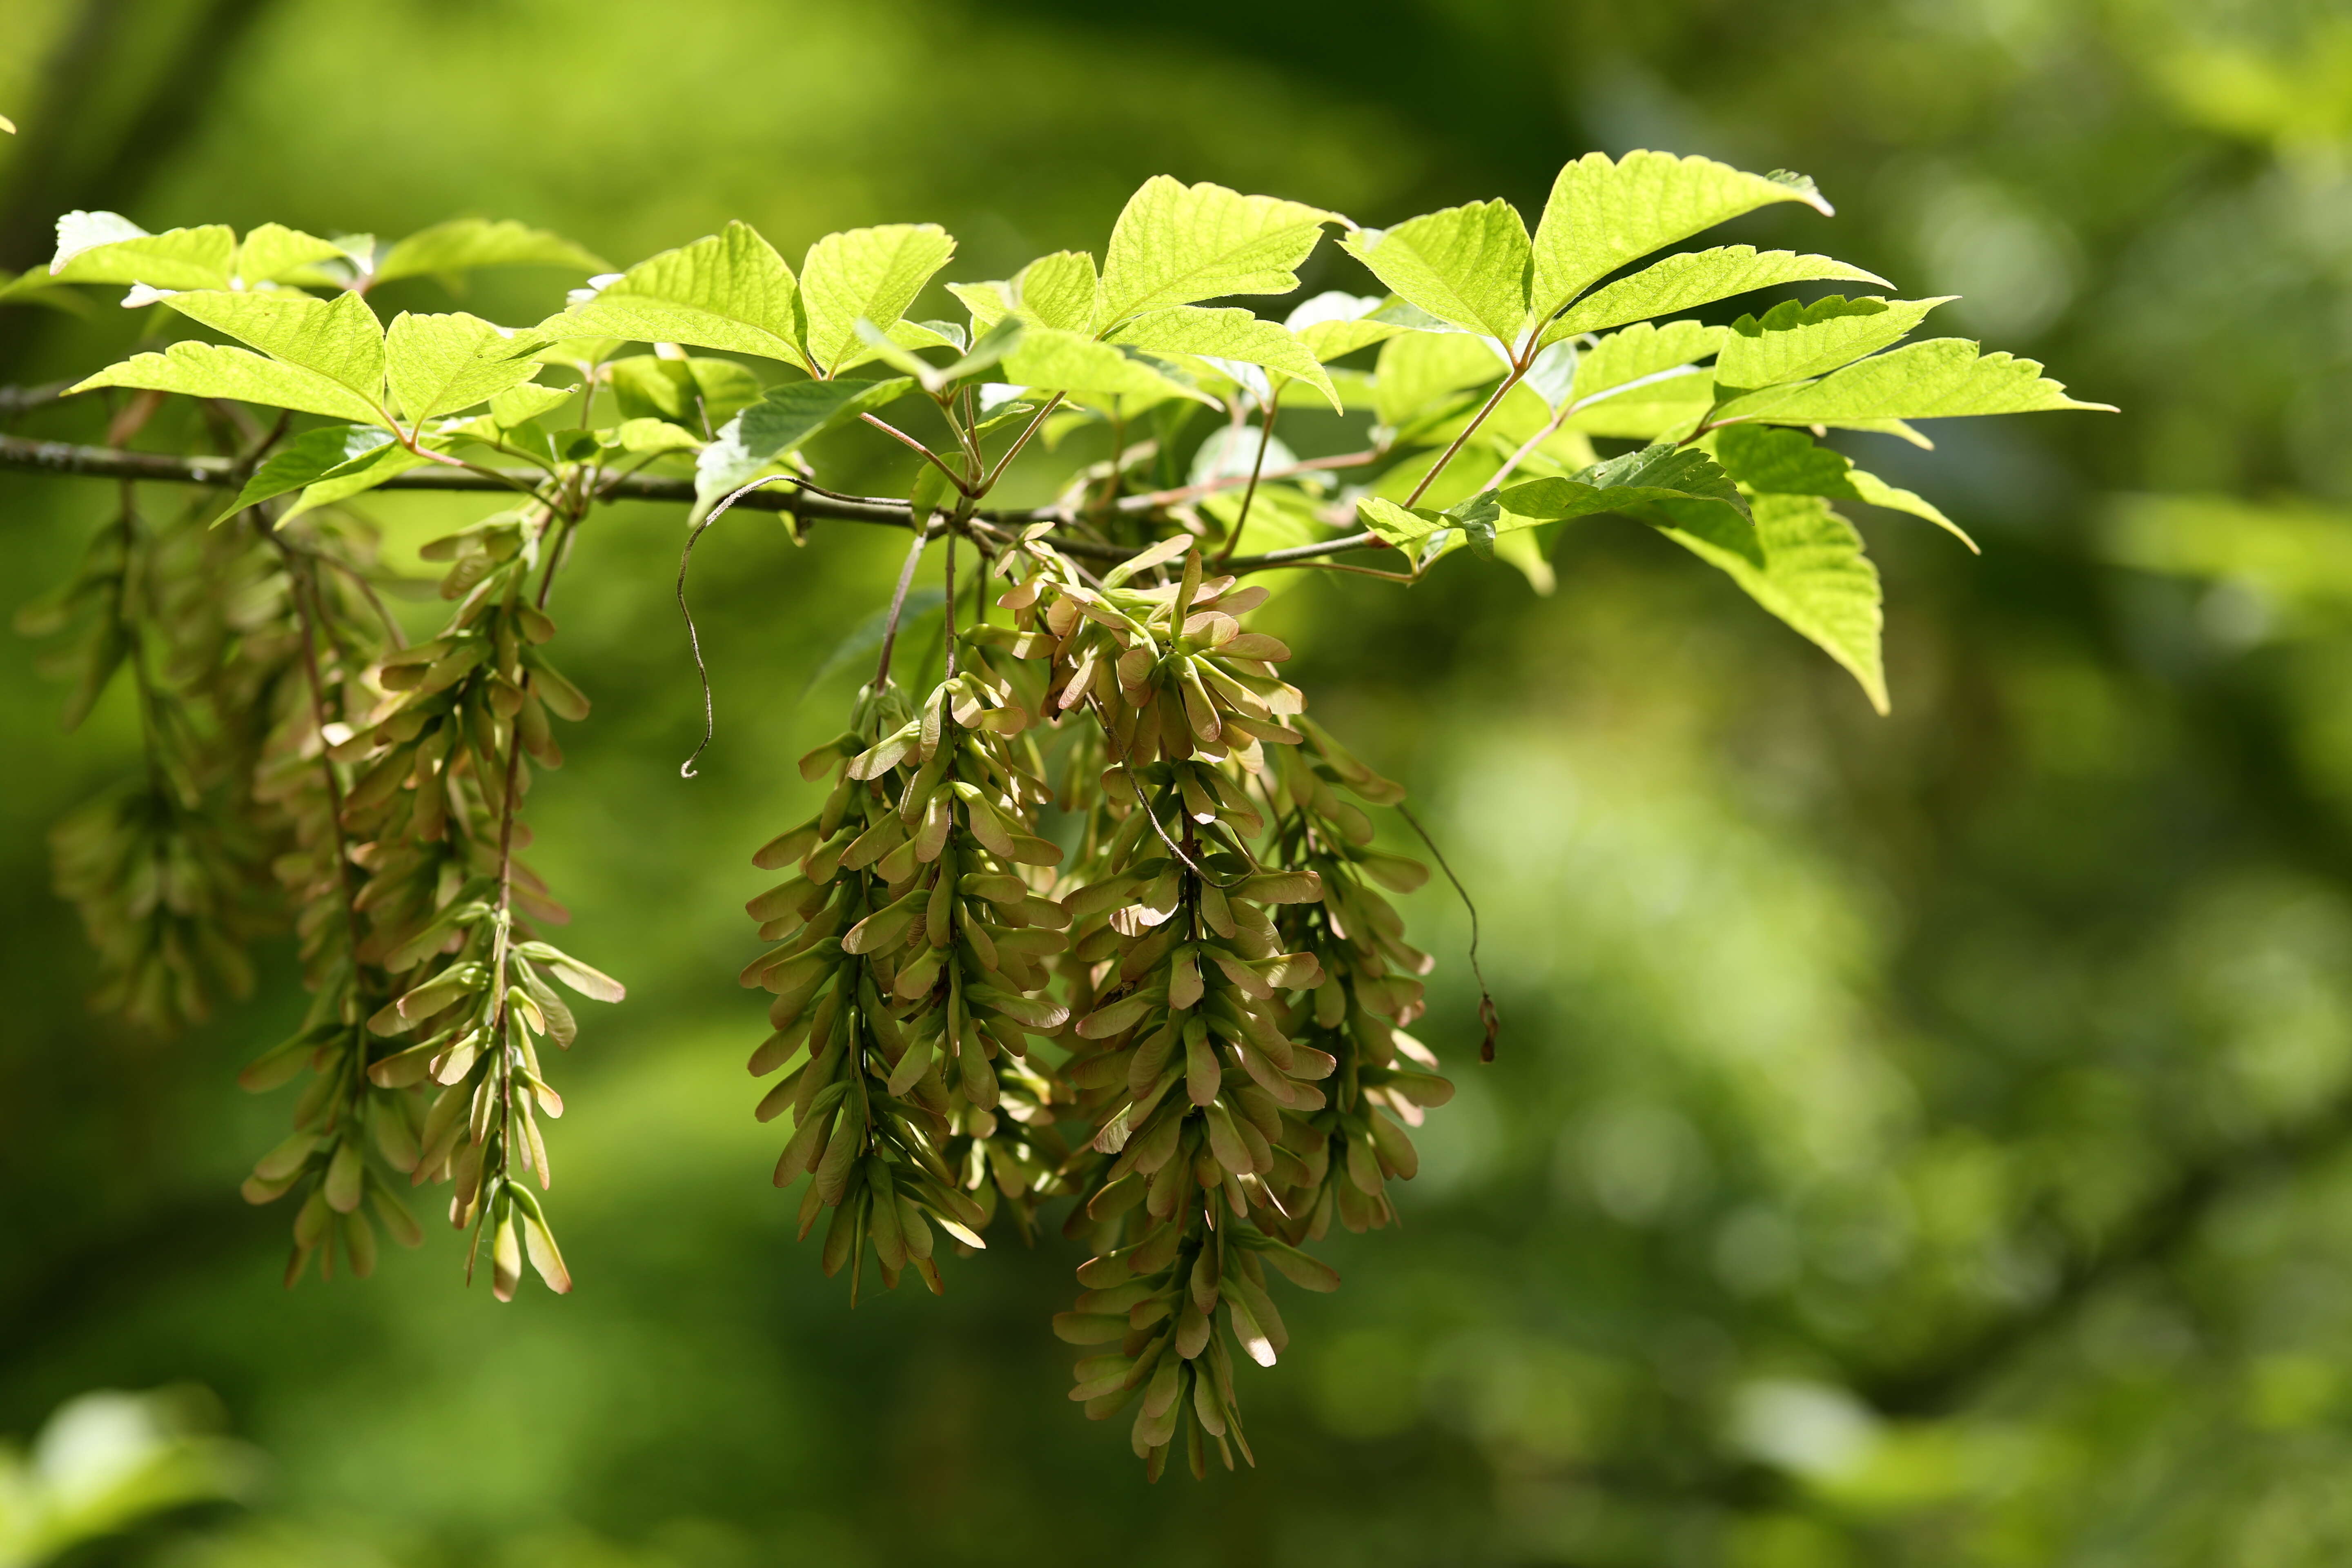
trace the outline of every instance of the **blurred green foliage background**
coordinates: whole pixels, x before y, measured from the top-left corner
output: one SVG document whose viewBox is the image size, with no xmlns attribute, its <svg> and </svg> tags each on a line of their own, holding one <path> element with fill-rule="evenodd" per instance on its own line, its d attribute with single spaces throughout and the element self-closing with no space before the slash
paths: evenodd
<svg viewBox="0 0 2352 1568">
<path fill-rule="evenodd" d="M 680 520 L 650 509 L 601 514 L 558 598 L 570 671 L 598 704 L 532 802 L 541 868 L 577 913 L 567 944 L 632 984 L 565 1065 L 556 1198 L 580 1291 L 494 1307 L 440 1234 L 364 1284 L 278 1288 L 285 1215 L 241 1205 L 234 1186 L 285 1115 L 231 1078 L 299 1014 L 289 951 L 270 950 L 259 998 L 168 1043 L 89 1015 L 82 938 L 47 886 L 46 826 L 135 762 L 127 702 L 67 739 L 25 647 L 0 659 L 0 1432 L 25 1433 L 81 1390 L 201 1384 L 269 1466 L 253 1503 L 83 1549 L 78 1560 L 221 1568 L 940 1563 L 1814 1565 L 2337 1563 L 2352 1552 L 2352 23 L 2334 0 L 1364 0 L 1107 7 L 1067 0 L 11 0 L 0 16 L 0 267 L 35 264 L 59 210 L 394 235 L 465 211 L 546 224 L 622 264 L 743 216 L 790 253 L 833 227 L 930 218 L 962 238 L 954 277 L 991 277 L 1054 247 L 1097 247 L 1126 194 L 1155 172 L 1317 201 L 1373 224 L 1493 194 L 1532 210 L 1567 157 L 1646 145 L 1814 174 L 1840 216 L 1759 214 L 1727 237 L 1828 251 L 1958 303 L 1939 322 L 2032 357 L 2123 416 L 1947 423 L 1932 453 L 1856 437 L 1882 475 L 1939 500 L 1987 553 L 1888 513 L 1864 521 L 1888 579 L 1894 717 L 1704 567 L 1629 523 L 1582 523 L 1555 551 L 1556 597 L 1460 558 L 1412 594 L 1339 577 L 1292 583 L 1265 612 L 1323 719 L 1415 796 L 1479 899 L 1507 1031 L 1499 1063 L 1480 1068 L 1460 909 L 1433 889 L 1408 914 L 1442 963 L 1423 1030 L 1463 1089 L 1429 1123 L 1402 1232 L 1339 1239 L 1339 1295 L 1285 1298 L 1297 1348 L 1245 1387 L 1261 1470 L 1145 1488 L 1118 1429 L 1080 1420 L 1047 1326 L 1076 1259 L 1058 1244 L 949 1266 L 949 1295 L 846 1301 L 792 1235 L 741 1060 L 763 1026 L 730 977 L 751 951 L 749 851 L 808 809 L 790 758 L 835 731 L 854 678 L 809 678 L 887 592 L 897 545 L 839 528 L 797 551 L 769 520 L 715 532 L 697 571 L 720 729 L 698 781 L 677 777 L 700 714 L 669 586 Z M 111 501 L 100 485 L 0 474 L 12 595 L 59 578 Z M 0 321 L 0 382 L 85 373 L 132 341 L 136 312 L 21 312 Z M 467 518 L 459 500 L 392 496 L 373 508 L 407 547 Z M 467 308 L 514 319 L 551 309 L 562 279 L 485 277 Z M 63 408 L 15 427 L 92 439 L 91 415 Z M 1369 282 L 1328 247 L 1309 288 Z"/>
</svg>

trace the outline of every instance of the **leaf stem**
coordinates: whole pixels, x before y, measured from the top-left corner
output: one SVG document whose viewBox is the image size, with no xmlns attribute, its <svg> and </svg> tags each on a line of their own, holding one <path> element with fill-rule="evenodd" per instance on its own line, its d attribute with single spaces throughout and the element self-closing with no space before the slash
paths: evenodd
<svg viewBox="0 0 2352 1568">
<path fill-rule="evenodd" d="M 1278 400 L 1270 400 L 1264 411 L 1260 439 L 1241 507 L 1225 542 L 1215 560 L 1221 563 L 1229 559 L 1236 547 L 1254 501 L 1278 411 Z"/>
<path fill-rule="evenodd" d="M 859 416 L 861 421 L 898 440 L 940 470 L 961 495 L 972 495 L 972 482 L 950 468 L 924 444 L 870 412 L 862 412 Z"/>
<path fill-rule="evenodd" d="M 887 685 L 905 601 L 922 552 L 929 541 L 928 530 L 918 529 L 904 563 L 892 598 L 872 687 L 877 692 Z"/>
<path fill-rule="evenodd" d="M 1492 395 L 1433 465 L 1425 473 L 1403 503 L 1410 510 L 1459 452 L 1469 438 L 1499 405 L 1503 399 L 1526 374 L 1526 365 L 1515 365 Z"/>
</svg>

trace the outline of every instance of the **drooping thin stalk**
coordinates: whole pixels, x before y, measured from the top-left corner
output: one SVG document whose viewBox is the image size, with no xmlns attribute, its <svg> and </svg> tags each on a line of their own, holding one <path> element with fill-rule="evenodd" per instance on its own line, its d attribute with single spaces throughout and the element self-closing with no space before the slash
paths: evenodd
<svg viewBox="0 0 2352 1568">
<path fill-rule="evenodd" d="M 1215 559 L 1220 563 L 1229 559 L 1236 547 L 1253 504 L 1268 448 L 1278 408 L 1278 400 L 1268 400 L 1261 425 L 1261 436 L 1242 504 L 1225 542 Z"/>
<path fill-rule="evenodd" d="M 704 737 L 680 768 L 682 778 L 696 777 L 695 763 L 711 742 L 715 733 L 715 711 L 711 684 L 698 637 L 698 631 L 687 599 L 687 576 L 692 551 L 707 531 L 744 496 L 789 475 L 772 475 L 756 479 L 729 494 L 693 528 L 682 551 L 676 585 L 677 600 L 688 634 L 691 651 L 701 686 L 706 721 Z"/>
<path fill-rule="evenodd" d="M 944 622 L 943 630 L 944 662 L 943 679 L 952 680 L 956 672 L 955 559 L 958 532 L 951 527 L 946 533 L 944 551 L 943 605 Z"/>
<path fill-rule="evenodd" d="M 344 913 L 352 969 L 356 978 L 362 938 L 343 822 L 343 795 L 326 739 L 327 718 L 325 687 L 317 654 L 319 617 L 315 612 L 316 578 L 261 513 L 251 513 L 255 528 L 278 549 L 287 570 L 301 637 L 301 655 L 314 731 L 320 743 L 320 767 L 330 807 L 330 825 L 339 898 Z"/>
<path fill-rule="evenodd" d="M 919 558 L 929 540 L 928 531 L 918 530 L 902 568 L 890 605 L 873 686 L 877 692 L 887 684 L 904 605 Z"/>
<path fill-rule="evenodd" d="M 1435 841 L 1402 801 L 1395 806 L 1401 816 L 1421 838 L 1464 903 L 1471 923 L 1469 958 L 1473 973 L 1480 990 L 1479 1014 L 1484 1030 L 1480 1061 L 1493 1062 L 1500 1027 L 1499 1014 L 1479 964 L 1478 952 L 1480 938 L 1479 913 L 1474 901 Z"/>
</svg>

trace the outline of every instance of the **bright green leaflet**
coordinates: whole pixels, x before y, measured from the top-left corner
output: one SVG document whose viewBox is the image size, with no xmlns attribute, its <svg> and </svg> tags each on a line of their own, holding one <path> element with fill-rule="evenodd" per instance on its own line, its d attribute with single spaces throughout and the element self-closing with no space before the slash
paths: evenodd
<svg viewBox="0 0 2352 1568">
<path fill-rule="evenodd" d="M 1687 309 L 1759 289 L 1800 281 L 1824 279 L 1854 280 L 1892 287 L 1885 279 L 1830 258 L 1783 251 L 1759 252 L 1751 246 L 1737 246 L 1667 257 L 1645 269 L 1597 289 L 1572 306 L 1544 330 L 1541 341 L 1549 342 L 1581 332 L 1595 331 Z"/>
<path fill-rule="evenodd" d="M 454 273 L 486 267 L 541 266 L 592 274 L 608 270 L 606 264 L 594 254 L 560 236 L 511 220 L 461 218 L 425 228 L 394 244 L 373 270 L 373 279 L 379 283 L 414 276 Z"/>
<path fill-rule="evenodd" d="M 788 264 L 749 226 L 739 221 L 729 224 L 725 231 L 642 262 L 586 302 L 547 321 L 537 330 L 544 338 L 615 337 L 645 342 L 671 342 L 748 353 L 808 368 L 797 319 L 798 281 Z"/>
<path fill-rule="evenodd" d="M 1272 196 L 1246 195 L 1211 183 L 1187 186 L 1166 175 L 1149 180 L 1129 200 L 1114 226 L 1105 257 L 1096 322 L 1109 326 L 1142 311 L 1231 295 L 1286 293 L 1298 286 L 1294 268 L 1315 248 L 1323 225 L 1338 215 Z"/>
<path fill-rule="evenodd" d="M 1811 495 L 1834 500 L 1851 500 L 1921 517 L 1953 534 L 1973 552 L 1980 552 L 1972 539 L 1937 507 L 1913 492 L 1895 487 L 1855 467 L 1843 455 L 1815 444 L 1802 431 L 1757 425 L 1736 425 L 1717 432 L 1709 440 L 1723 468 L 1750 492 Z"/>
<path fill-rule="evenodd" d="M 1092 331 L 1098 282 L 1093 256 L 1085 252 L 1061 251 L 1033 260 L 1013 279 L 1013 309 L 1025 319 L 1049 328 L 1083 332 Z"/>
<path fill-rule="evenodd" d="M 1826 215 L 1832 210 L 1808 179 L 1792 174 L 1753 175 L 1707 159 L 1636 151 L 1613 163 L 1603 153 L 1591 153 L 1563 167 L 1555 182 L 1535 237 L 1530 302 L 1538 318 L 1548 318 L 1622 265 L 1760 206 L 1784 201 L 1802 201 Z"/>
<path fill-rule="evenodd" d="M 176 229 L 151 237 L 118 214 L 76 212 L 58 220 L 58 247 L 48 271 L 59 282 L 139 285 L 158 289 L 227 289 L 231 283 L 230 267 L 236 245 L 233 230 L 221 225 Z"/>
<path fill-rule="evenodd" d="M 1579 357 L 1570 395 L 1578 405 L 1593 401 L 1614 390 L 1685 366 L 1719 350 L 1727 330 L 1685 320 L 1658 326 L 1642 323 L 1612 334 Z"/>
<path fill-rule="evenodd" d="M 274 361 L 240 348 L 183 340 L 161 353 L 143 353 L 103 370 L 69 389 L 76 393 L 106 386 L 133 387 L 247 402 L 380 426 L 386 421 L 380 408 L 345 385 L 315 372 Z"/>
<path fill-rule="evenodd" d="M 1243 310 L 1178 306 L 1138 317 L 1108 334 L 1111 342 L 1160 353 L 1182 353 L 1214 357 L 1251 363 L 1307 383 L 1327 396 L 1335 411 L 1342 411 L 1339 395 L 1317 356 L 1289 331 Z"/>
<path fill-rule="evenodd" d="M 1900 341 L 1930 311 L 1951 297 L 1892 302 L 1873 296 L 1851 300 L 1832 295 L 1805 306 L 1791 301 L 1774 307 L 1761 318 L 1742 315 L 1734 324 L 1716 367 L 1716 381 L 1725 388 L 1761 388 L 1819 376 Z"/>
<path fill-rule="evenodd" d="M 383 343 L 390 388 L 403 416 L 414 426 L 439 415 L 466 408 L 531 379 L 540 367 L 530 355 L 544 340 L 509 337 L 489 322 L 466 313 L 419 316 L 404 313 L 393 321 Z"/>
<path fill-rule="evenodd" d="M 1516 210 L 1500 199 L 1447 209 L 1409 220 L 1385 231 L 1358 230 L 1343 236 L 1342 245 L 1401 297 L 1445 322 L 1509 342 L 1519 335 L 1528 313 L 1527 276 L 1530 243 L 1524 223 Z"/>
<path fill-rule="evenodd" d="M 164 301 L 180 313 L 269 354 L 272 358 L 334 381 L 373 405 L 383 396 L 385 371 L 383 329 L 361 296 L 345 291 L 326 301 L 296 292 L 249 293 L 224 291 L 194 291 L 170 295 Z"/>
<path fill-rule="evenodd" d="M 865 350 L 856 325 L 862 320 L 883 331 L 898 323 L 919 289 L 952 256 L 956 242 L 936 225 L 897 225 L 858 229 L 821 238 L 808 250 L 800 280 L 800 296 L 805 317 L 805 349 L 819 374 L 833 375 Z"/>
<path fill-rule="evenodd" d="M 1719 406 L 1713 417 L 1719 423 L 1737 419 L 1790 424 L 1810 424 L 1857 420 L 1913 419 L 2066 409 L 2115 411 L 2110 405 L 2080 402 L 2067 397 L 2062 384 L 2041 377 L 2042 364 L 2003 353 L 1981 356 L 1976 343 L 1953 338 L 1911 343 L 1841 369 L 1817 382 L 1797 386 L 1769 388 L 1737 397 Z"/>
<path fill-rule="evenodd" d="M 1080 393 L 1133 395 L 1158 398 L 1183 396 L 1206 400 L 1205 395 L 1170 374 L 1173 367 L 1147 356 L 1140 351 L 1103 342 L 1074 333 L 1035 327 L 1025 331 L 1018 346 L 1002 362 L 1002 373 L 1008 383 L 1044 389 Z"/>
<path fill-rule="evenodd" d="M 303 279 L 301 276 L 325 263 L 348 263 L 349 258 L 341 247 L 334 242 L 273 224 L 265 224 L 248 232 L 236 251 L 235 275 L 247 285 L 289 279 Z"/>
</svg>

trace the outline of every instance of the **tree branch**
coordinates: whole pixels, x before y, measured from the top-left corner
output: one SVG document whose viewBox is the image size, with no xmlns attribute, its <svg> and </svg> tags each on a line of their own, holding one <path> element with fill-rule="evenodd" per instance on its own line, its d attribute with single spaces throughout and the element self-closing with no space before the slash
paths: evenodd
<svg viewBox="0 0 2352 1568">
<path fill-rule="evenodd" d="M 240 489 L 246 477 L 234 458 L 132 451 L 0 435 L 0 469 L 135 481 L 186 484 L 218 489 Z M 907 502 L 889 499 L 842 497 L 802 489 L 796 476 L 779 476 L 793 489 L 772 489 L 743 495 L 735 504 L 747 509 L 792 513 L 795 516 L 910 529 L 915 526 Z M 514 486 L 544 478 L 533 470 L 458 469 L 430 468 L 404 471 L 376 488 L 386 491 L 510 492 Z M 1223 570 L 1236 574 L 1317 560 L 1377 545 L 1374 536 L 1361 532 L 1222 563 Z M 691 481 L 629 473 L 603 482 L 597 499 L 690 504 L 698 499 Z M 973 511 L 972 520 L 999 527 L 1016 528 L 1042 521 L 1070 521 L 1066 508 Z M 1056 549 L 1083 559 L 1118 562 L 1133 552 L 1125 547 L 1076 537 L 1047 536 Z"/>
</svg>

